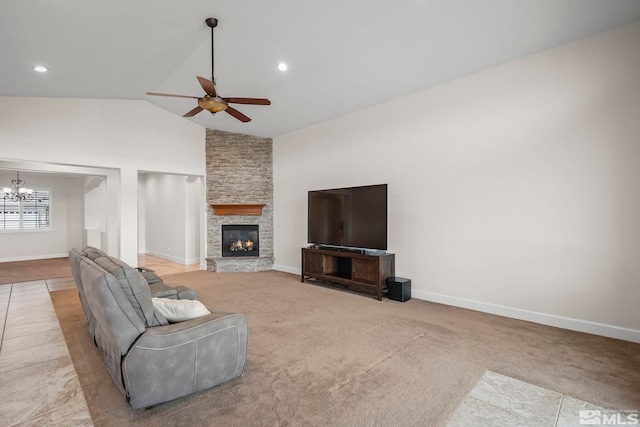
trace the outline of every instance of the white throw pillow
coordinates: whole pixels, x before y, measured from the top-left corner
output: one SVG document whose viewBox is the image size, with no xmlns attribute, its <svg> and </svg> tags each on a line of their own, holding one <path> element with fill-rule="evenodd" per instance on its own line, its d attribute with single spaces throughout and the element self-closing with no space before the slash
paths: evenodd
<svg viewBox="0 0 640 427">
<path fill-rule="evenodd" d="M 159 298 L 153 297 L 152 300 L 154 308 L 163 315 L 170 322 L 178 322 L 198 318 L 210 314 L 210 312 L 200 301 L 194 300 L 177 300 L 165 298 Z"/>
</svg>

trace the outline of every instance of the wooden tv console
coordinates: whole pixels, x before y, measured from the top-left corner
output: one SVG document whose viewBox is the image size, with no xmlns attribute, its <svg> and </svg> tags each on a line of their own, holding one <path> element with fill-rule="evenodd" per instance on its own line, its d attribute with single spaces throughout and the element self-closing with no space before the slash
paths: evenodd
<svg viewBox="0 0 640 427">
<path fill-rule="evenodd" d="M 358 253 L 312 248 L 302 248 L 301 281 L 305 283 L 305 279 L 314 279 L 346 285 L 352 285 L 374 291 L 378 299 L 382 301 L 382 292 L 386 287 L 386 279 L 395 275 L 395 254 L 368 255 Z"/>
</svg>

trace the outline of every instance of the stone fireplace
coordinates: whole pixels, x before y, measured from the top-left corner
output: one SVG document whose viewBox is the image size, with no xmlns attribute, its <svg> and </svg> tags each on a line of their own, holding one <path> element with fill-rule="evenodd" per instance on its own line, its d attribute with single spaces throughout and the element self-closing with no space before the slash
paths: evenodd
<svg viewBox="0 0 640 427">
<path fill-rule="evenodd" d="M 248 272 L 270 270 L 273 265 L 273 208 L 272 139 L 207 129 L 206 134 L 207 200 L 208 205 L 207 220 L 207 270 L 217 272 Z"/>
</svg>

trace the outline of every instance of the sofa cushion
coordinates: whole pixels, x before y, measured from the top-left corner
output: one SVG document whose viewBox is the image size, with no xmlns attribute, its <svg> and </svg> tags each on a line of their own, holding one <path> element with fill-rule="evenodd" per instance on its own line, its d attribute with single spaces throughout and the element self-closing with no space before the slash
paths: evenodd
<svg viewBox="0 0 640 427">
<path fill-rule="evenodd" d="M 99 257 L 106 257 L 109 255 L 108 254 L 100 249 L 90 246 L 85 246 L 82 250 L 82 251 L 89 259 L 94 260 Z"/>
<path fill-rule="evenodd" d="M 151 292 L 147 283 L 139 272 L 124 262 L 116 258 L 107 256 L 102 256 L 94 259 L 94 262 L 103 269 L 116 277 L 124 293 L 137 314 L 147 327 L 168 324 L 167 320 L 160 314 L 156 313 L 151 300 Z"/>
<path fill-rule="evenodd" d="M 200 301 L 194 300 L 180 300 L 161 298 L 152 298 L 153 304 L 156 310 L 160 312 L 168 321 L 175 323 L 198 318 L 210 314 L 210 312 Z"/>
</svg>

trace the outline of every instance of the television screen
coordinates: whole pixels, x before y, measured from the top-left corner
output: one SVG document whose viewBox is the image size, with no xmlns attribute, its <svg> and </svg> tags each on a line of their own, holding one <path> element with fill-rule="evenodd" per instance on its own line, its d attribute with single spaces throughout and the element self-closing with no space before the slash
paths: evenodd
<svg viewBox="0 0 640 427">
<path fill-rule="evenodd" d="M 339 246 L 357 248 L 387 250 L 387 184 L 312 191 L 308 192 L 308 242 L 318 245 Z"/>
</svg>

